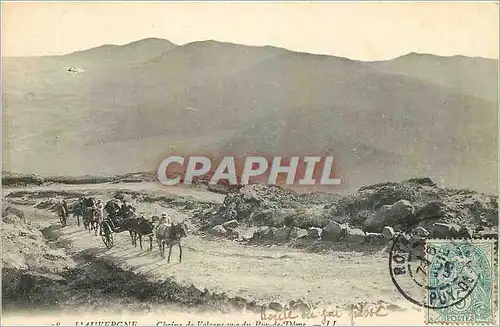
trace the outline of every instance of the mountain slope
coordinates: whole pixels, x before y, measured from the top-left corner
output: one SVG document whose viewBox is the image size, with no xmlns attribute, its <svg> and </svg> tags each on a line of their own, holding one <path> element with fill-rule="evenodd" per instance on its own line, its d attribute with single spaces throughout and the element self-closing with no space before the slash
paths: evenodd
<svg viewBox="0 0 500 327">
<path fill-rule="evenodd" d="M 65 60 L 72 61 L 95 62 L 110 61 L 121 64 L 131 62 L 143 61 L 157 57 L 162 55 L 166 52 L 178 46 L 173 43 L 165 39 L 153 38 L 147 38 L 119 46 L 120 45 L 112 45 L 108 44 L 98 47 L 71 53 L 66 55 L 60 56 L 60 59 Z"/>
<path fill-rule="evenodd" d="M 441 177 L 445 185 L 472 187 L 488 191 L 496 190 L 497 128 L 497 108 L 488 91 L 483 94 L 473 85 L 489 85 L 493 83 L 489 70 L 476 70 L 477 66 L 489 67 L 492 61 L 478 58 L 468 58 L 462 61 L 448 60 L 447 67 L 455 72 L 453 79 L 433 66 L 440 57 L 431 56 L 418 64 L 429 68 L 420 70 L 400 64 L 405 57 L 382 63 L 367 63 L 337 57 L 298 53 L 274 47 L 252 47 L 206 40 L 176 47 L 166 40 L 147 39 L 122 46 L 101 47 L 63 56 L 35 58 L 5 58 L 4 63 L 4 166 L 6 170 L 44 174 L 119 174 L 134 171 L 155 170 L 158 163 L 169 153 L 216 153 L 222 151 L 240 155 L 251 151 L 295 156 L 313 152 L 335 155 L 348 187 L 424 174 Z M 64 65 L 83 66 L 84 72 L 72 73 L 65 70 Z M 461 85 L 454 82 L 459 77 L 464 80 Z"/>
<path fill-rule="evenodd" d="M 427 54 L 412 53 L 392 60 L 369 63 L 369 66 L 390 74 L 399 74 L 420 79 L 427 82 L 452 87 L 463 92 L 480 97 L 490 101 L 496 102 L 498 98 L 498 60 L 479 58 L 474 58 L 462 56 L 444 57 Z"/>
</svg>

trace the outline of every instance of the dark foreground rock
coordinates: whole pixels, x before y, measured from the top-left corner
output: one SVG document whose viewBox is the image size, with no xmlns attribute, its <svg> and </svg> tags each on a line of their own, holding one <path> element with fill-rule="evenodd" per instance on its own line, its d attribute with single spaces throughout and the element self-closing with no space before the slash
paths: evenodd
<svg viewBox="0 0 500 327">
<path fill-rule="evenodd" d="M 395 203 L 391 205 L 384 205 L 369 217 L 363 224 L 364 230 L 368 232 L 381 232 L 385 226 L 392 226 L 400 224 L 412 224 L 416 221 L 415 212 L 415 208 L 409 201 L 405 200 L 400 200 Z"/>
</svg>

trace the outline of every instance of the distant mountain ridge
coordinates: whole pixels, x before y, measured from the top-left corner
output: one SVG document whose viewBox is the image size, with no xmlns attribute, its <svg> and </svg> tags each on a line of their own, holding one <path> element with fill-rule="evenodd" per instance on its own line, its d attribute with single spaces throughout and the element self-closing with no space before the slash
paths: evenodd
<svg viewBox="0 0 500 327">
<path fill-rule="evenodd" d="M 156 53 L 161 54 L 173 48 L 177 47 L 177 45 L 167 40 L 158 38 L 148 38 L 128 43 L 124 45 L 116 45 L 108 44 L 93 48 L 74 52 L 61 56 L 73 58 L 80 57 L 85 58 L 90 56 L 93 59 L 123 59 L 115 57 L 120 56 L 125 58 L 134 57 L 138 59 L 142 59 L 145 57 Z"/>
<path fill-rule="evenodd" d="M 460 55 L 445 57 L 427 54 L 412 53 L 387 61 L 382 61 L 374 62 L 368 65 L 384 72 L 394 74 L 400 74 L 420 79 L 432 83 L 456 88 L 473 95 L 481 97 L 487 100 L 496 102 L 498 95 L 498 79 L 495 72 L 498 72 L 498 60 L 488 59 L 477 57 L 468 57 Z M 474 81 L 463 76 L 475 76 Z"/>
<path fill-rule="evenodd" d="M 210 40 L 178 45 L 164 39 L 150 38 L 119 46 L 107 45 L 59 56 L 20 58 L 4 58 L 4 170 L 52 175 L 58 173 L 71 175 L 94 174 L 123 174 L 132 171 L 153 170 L 168 153 L 225 153 L 267 152 L 287 155 L 311 152 L 335 154 L 346 181 L 345 187 L 352 188 L 381 181 L 411 178 L 419 175 L 432 176 L 446 187 L 470 187 L 491 192 L 496 191 L 497 153 L 497 110 L 498 60 L 460 56 L 450 57 L 410 54 L 386 61 L 366 62 L 331 56 L 300 53 L 276 47 L 247 46 Z M 65 66 L 81 67 L 85 72 L 72 73 L 65 70 Z"/>
</svg>

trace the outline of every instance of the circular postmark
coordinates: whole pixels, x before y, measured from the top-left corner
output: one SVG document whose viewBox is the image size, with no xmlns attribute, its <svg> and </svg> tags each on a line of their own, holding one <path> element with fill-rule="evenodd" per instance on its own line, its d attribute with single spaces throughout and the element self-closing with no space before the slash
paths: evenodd
<svg viewBox="0 0 500 327">
<path fill-rule="evenodd" d="M 440 309 L 458 305 L 466 299 L 473 291 L 479 279 L 479 273 L 475 270 L 473 251 L 471 251 L 471 244 L 465 240 L 433 239 L 427 236 L 415 235 L 412 227 L 397 234 L 394 238 L 389 257 L 389 266 L 391 279 L 398 290 L 406 299 L 417 305 L 433 309 Z"/>
</svg>

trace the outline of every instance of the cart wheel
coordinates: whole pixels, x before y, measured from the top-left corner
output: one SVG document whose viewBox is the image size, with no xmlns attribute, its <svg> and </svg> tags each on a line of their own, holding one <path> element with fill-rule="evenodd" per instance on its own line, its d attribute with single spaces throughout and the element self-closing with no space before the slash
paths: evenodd
<svg viewBox="0 0 500 327">
<path fill-rule="evenodd" d="M 101 236 L 104 243 L 108 249 L 111 249 L 113 246 L 113 235 L 110 233 L 103 233 Z"/>
<path fill-rule="evenodd" d="M 66 225 L 66 224 L 65 220 L 63 216 L 59 216 L 62 227 L 65 227 Z"/>
<path fill-rule="evenodd" d="M 108 222 L 102 222 L 100 225 L 100 234 L 103 241 L 107 248 L 110 249 L 112 246 L 113 248 L 113 233 Z"/>
</svg>

